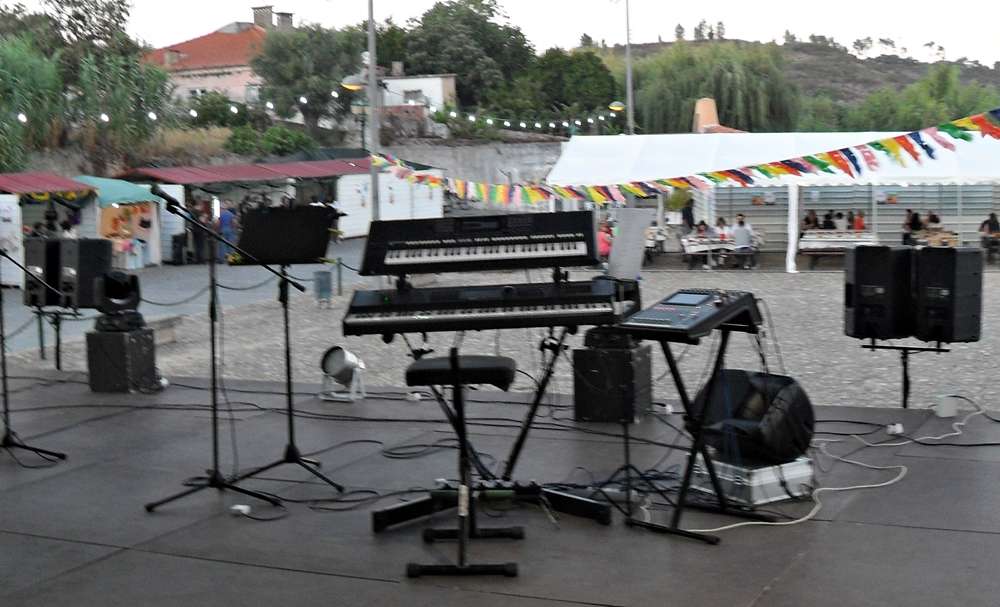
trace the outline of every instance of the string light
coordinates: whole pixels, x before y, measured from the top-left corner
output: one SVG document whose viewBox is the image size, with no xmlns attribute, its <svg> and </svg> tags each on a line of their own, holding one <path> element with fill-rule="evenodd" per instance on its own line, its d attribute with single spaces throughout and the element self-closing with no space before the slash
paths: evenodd
<svg viewBox="0 0 1000 607">
<path fill-rule="evenodd" d="M 595 122 L 593 118 L 588 117 L 587 120 L 588 123 L 590 124 L 594 124 L 594 122 Z"/>
<path fill-rule="evenodd" d="M 188 113 L 192 118 L 196 118 L 198 117 L 198 113 L 197 110 L 193 109 L 190 109 Z"/>
<path fill-rule="evenodd" d="M 540 129 L 542 125 L 541 124 L 540 122 L 535 122 L 535 125 L 534 125 L 536 129 Z"/>
<path fill-rule="evenodd" d="M 508 127 L 508 129 L 511 125 L 510 121 L 505 120 L 503 123 L 504 127 Z"/>
<path fill-rule="evenodd" d="M 527 127 L 526 123 L 522 121 L 522 122 L 519 123 L 519 125 L 521 128 L 525 128 Z"/>
<path fill-rule="evenodd" d="M 432 106 L 434 105 L 428 107 L 430 113 L 433 114 L 437 112 L 437 110 L 436 106 Z"/>
<path fill-rule="evenodd" d="M 489 125 L 493 125 L 494 122 L 492 118 L 487 118 L 486 120 L 486 124 Z"/>
<path fill-rule="evenodd" d="M 602 114 L 603 115 L 599 115 L 598 118 L 600 121 L 604 121 L 605 120 L 605 116 Z"/>
<path fill-rule="evenodd" d="M 147 113 L 147 117 L 152 121 L 156 121 L 157 120 L 157 116 L 155 112 L 151 111 Z"/>
<path fill-rule="evenodd" d="M 274 105 L 271 101 L 267 101 L 265 104 L 265 107 L 269 110 L 273 110 L 275 106 Z"/>
<path fill-rule="evenodd" d="M 449 116 L 452 118 L 457 118 L 458 114 L 456 113 L 458 112 L 453 111 L 449 112 Z"/>
<path fill-rule="evenodd" d="M 577 126 L 582 126 L 582 122 L 579 120 L 574 120 L 574 124 Z"/>
<path fill-rule="evenodd" d="M 555 128 L 555 123 L 551 122 L 549 122 L 549 128 Z"/>
<path fill-rule="evenodd" d="M 300 96 L 298 99 L 301 104 L 306 104 L 308 103 L 308 99 L 304 96 Z"/>
<path fill-rule="evenodd" d="M 17 114 L 17 120 L 22 123 L 22 124 L 27 123 L 28 119 L 26 114 L 22 112 Z"/>
<path fill-rule="evenodd" d="M 561 123 L 563 127 L 569 127 L 569 123 L 566 121 L 564 121 Z"/>
<path fill-rule="evenodd" d="M 99 116 L 100 121 L 107 123 L 111 120 L 108 114 L 102 112 Z"/>
<path fill-rule="evenodd" d="M 469 122 L 475 122 L 476 118 L 475 115 L 471 115 L 471 114 L 467 117 Z"/>
<path fill-rule="evenodd" d="M 229 110 L 232 114 L 238 114 L 238 107 L 235 105 L 230 105 Z"/>
<path fill-rule="evenodd" d="M 334 90 L 330 92 L 331 96 L 331 97 L 336 99 L 339 98 L 339 93 L 335 90 Z"/>
</svg>

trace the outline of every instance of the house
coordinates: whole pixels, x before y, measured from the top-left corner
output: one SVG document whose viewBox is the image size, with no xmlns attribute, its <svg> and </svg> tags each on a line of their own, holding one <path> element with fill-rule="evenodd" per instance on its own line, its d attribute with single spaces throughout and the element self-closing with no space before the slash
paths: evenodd
<svg viewBox="0 0 1000 607">
<path fill-rule="evenodd" d="M 456 105 L 456 74 L 404 75 L 402 62 L 393 62 L 390 74 L 381 78 L 383 85 L 383 105 L 387 108 L 410 105 L 439 108 Z"/>
<path fill-rule="evenodd" d="M 292 13 L 280 12 L 274 13 L 271 6 L 253 7 L 253 22 L 233 22 L 209 34 L 183 42 L 154 50 L 145 56 L 143 60 L 167 70 L 175 87 L 174 97 L 182 101 L 190 100 L 210 91 L 220 92 L 231 100 L 244 103 L 257 101 L 261 82 L 250 66 L 251 60 L 261 52 L 268 31 L 284 31 L 292 29 Z"/>
</svg>

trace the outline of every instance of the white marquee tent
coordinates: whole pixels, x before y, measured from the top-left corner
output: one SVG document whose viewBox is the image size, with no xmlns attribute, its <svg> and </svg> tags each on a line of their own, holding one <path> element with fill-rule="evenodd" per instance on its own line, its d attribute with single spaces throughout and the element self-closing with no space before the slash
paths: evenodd
<svg viewBox="0 0 1000 607">
<path fill-rule="evenodd" d="M 561 156 L 547 178 L 547 183 L 555 185 L 602 185 L 651 180 L 750 166 L 858 145 L 903 134 L 896 132 L 832 132 L 819 133 L 674 134 L 623 136 L 576 136 L 565 144 Z M 812 185 L 881 184 L 960 184 L 1000 183 L 1000 141 L 983 137 L 978 133 L 972 133 L 973 142 L 952 141 L 957 149 L 953 152 L 942 148 L 928 138 L 924 139 L 936 152 L 936 160 L 925 159 L 919 164 L 904 154 L 908 165 L 903 168 L 876 151 L 880 166 L 878 172 L 866 171 L 857 179 L 842 175 L 816 174 L 768 179 L 753 175 L 756 185 L 785 186 L 788 191 L 788 245 L 786 266 L 789 272 L 794 272 L 799 228 L 799 187 Z M 942 138 L 952 139 L 942 132 Z"/>
</svg>

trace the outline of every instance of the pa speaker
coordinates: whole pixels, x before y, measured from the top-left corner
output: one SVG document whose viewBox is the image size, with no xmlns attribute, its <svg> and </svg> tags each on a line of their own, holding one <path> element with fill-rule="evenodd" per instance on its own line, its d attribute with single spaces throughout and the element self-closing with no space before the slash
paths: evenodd
<svg viewBox="0 0 1000 607">
<path fill-rule="evenodd" d="M 112 253 L 111 241 L 103 239 L 67 239 L 62 241 L 61 254 L 61 277 L 59 287 L 63 294 L 62 306 L 72 308 L 96 308 L 100 304 L 95 284 L 96 279 L 111 271 Z"/>
<path fill-rule="evenodd" d="M 720 460 L 740 464 L 746 463 L 779 464 L 789 462 L 806 453 L 813 435 L 815 422 L 814 412 L 808 396 L 794 379 L 785 376 L 738 370 L 725 369 L 698 392 L 694 405 L 695 412 L 702 415 L 703 430 L 706 443 L 714 447 Z"/>
<path fill-rule="evenodd" d="M 974 342 L 979 340 L 981 334 L 983 261 L 981 250 L 973 248 L 926 247 L 916 251 L 915 306 L 916 310 L 915 337 L 928 342 Z"/>
<path fill-rule="evenodd" d="M 629 349 L 615 348 L 586 348 L 573 350 L 574 384 L 574 419 L 578 421 L 631 423 L 650 411 L 652 400 L 651 348 L 647 345 Z"/>
<path fill-rule="evenodd" d="M 893 339 L 913 335 L 913 318 L 911 300 L 911 259 L 912 251 L 910 247 L 860 246 L 845 252 L 845 335 L 865 339 Z"/>
<path fill-rule="evenodd" d="M 86 334 L 87 356 L 90 389 L 94 392 L 142 392 L 158 389 L 158 383 L 155 361 L 154 333 L 150 327 L 124 332 L 91 331 Z"/>
<path fill-rule="evenodd" d="M 29 273 L 58 289 L 59 285 L 60 253 L 60 239 L 28 238 L 24 242 L 25 250 L 25 265 Z M 61 304 L 59 295 L 46 288 L 30 277 L 25 277 L 24 288 L 24 305 L 32 307 L 56 306 Z"/>
</svg>

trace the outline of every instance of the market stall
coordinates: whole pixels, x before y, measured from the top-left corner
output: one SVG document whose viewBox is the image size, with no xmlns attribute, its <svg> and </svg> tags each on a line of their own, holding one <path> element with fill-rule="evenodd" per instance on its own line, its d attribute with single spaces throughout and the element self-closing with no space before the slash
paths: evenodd
<svg viewBox="0 0 1000 607">
<path fill-rule="evenodd" d="M 84 217 L 78 233 L 78 237 L 97 237 L 112 240 L 113 266 L 118 269 L 133 270 L 162 263 L 160 224 L 160 213 L 164 201 L 158 196 L 151 194 L 149 189 L 126 181 L 88 176 L 77 176 L 76 180 L 92 186 L 96 191 L 91 204 L 84 207 Z M 92 212 L 93 222 L 87 221 Z"/>
</svg>

